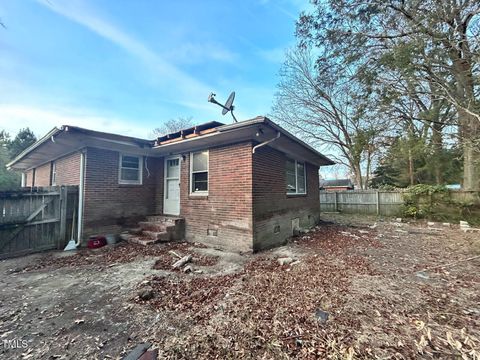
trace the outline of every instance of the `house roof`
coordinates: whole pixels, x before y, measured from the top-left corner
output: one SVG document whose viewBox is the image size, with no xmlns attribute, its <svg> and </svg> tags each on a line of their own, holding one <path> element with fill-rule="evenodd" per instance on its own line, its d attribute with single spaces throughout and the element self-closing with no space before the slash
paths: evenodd
<svg viewBox="0 0 480 360">
<path fill-rule="evenodd" d="M 279 135 L 278 139 L 269 143 L 268 145 L 293 157 L 300 157 L 318 166 L 333 165 L 334 162 L 263 115 L 252 119 L 210 128 L 205 131 L 199 131 L 196 136 L 186 137 L 172 141 L 157 142 L 153 149 L 159 153 L 168 154 L 173 154 L 188 151 L 194 151 L 205 147 L 218 146 L 230 143 L 251 140 L 260 143 L 271 140 Z"/>
<path fill-rule="evenodd" d="M 349 179 L 333 179 L 327 180 L 321 179 L 319 185 L 320 183 L 320 187 L 325 187 L 323 188 L 332 187 L 353 187 L 353 184 L 351 180 Z"/>
<path fill-rule="evenodd" d="M 335 164 L 335 163 L 316 150 L 270 120 L 266 117 L 260 116 L 255 118 L 227 125 L 214 121 L 192 127 L 159 137 L 155 140 L 148 140 L 132 137 L 96 131 L 68 125 L 53 129 L 35 143 L 26 149 L 7 165 L 8 168 L 24 170 L 39 166 L 54 159 L 89 146 L 94 147 L 126 152 L 138 155 L 144 155 L 158 157 L 192 151 L 208 147 L 220 146 L 237 142 L 250 140 L 257 144 L 268 143 L 268 145 L 293 157 L 301 158 L 308 162 L 319 166 Z"/>
<path fill-rule="evenodd" d="M 208 133 L 215 132 L 217 127 L 224 125 L 225 124 L 215 121 L 209 122 L 194 126 L 171 133 L 158 137 L 156 141 L 155 140 L 155 145 L 160 145 L 174 142 L 203 135 Z"/>
<path fill-rule="evenodd" d="M 23 151 L 7 164 L 7 168 L 22 170 L 27 170 L 41 165 L 52 160 L 89 146 L 109 149 L 147 155 L 155 141 L 120 135 L 96 131 L 69 125 L 64 125 L 59 128 L 55 127 L 45 135 Z"/>
</svg>

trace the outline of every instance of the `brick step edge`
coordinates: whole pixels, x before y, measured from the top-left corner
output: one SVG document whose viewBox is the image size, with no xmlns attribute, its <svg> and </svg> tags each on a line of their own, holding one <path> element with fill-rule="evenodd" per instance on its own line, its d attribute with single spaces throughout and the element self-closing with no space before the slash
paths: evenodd
<svg viewBox="0 0 480 360">
<path fill-rule="evenodd" d="M 149 231 L 145 230 L 141 233 L 145 236 L 152 239 L 152 240 L 165 241 L 170 241 L 171 239 L 171 233 L 167 231 L 158 232 L 154 231 Z"/>
<path fill-rule="evenodd" d="M 144 245 L 144 246 L 158 243 L 161 241 L 154 239 L 147 239 L 133 236 L 129 238 L 128 242 L 131 243 L 137 244 Z"/>
</svg>

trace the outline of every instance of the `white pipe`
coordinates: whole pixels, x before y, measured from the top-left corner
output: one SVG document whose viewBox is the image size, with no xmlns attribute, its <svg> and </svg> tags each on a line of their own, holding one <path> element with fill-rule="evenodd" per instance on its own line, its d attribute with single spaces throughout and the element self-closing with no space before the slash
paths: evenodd
<svg viewBox="0 0 480 360">
<path fill-rule="evenodd" d="M 266 145 L 278 139 L 281 135 L 280 131 L 279 133 L 278 131 L 276 137 L 269 140 L 263 142 L 253 147 L 252 152 L 253 153 L 255 153 L 256 149 Z"/>
<path fill-rule="evenodd" d="M 78 204 L 78 209 L 77 232 L 77 246 L 80 246 L 82 233 L 83 221 L 84 196 L 85 169 L 86 158 L 86 154 L 82 150 L 80 161 L 80 174 Z"/>
</svg>

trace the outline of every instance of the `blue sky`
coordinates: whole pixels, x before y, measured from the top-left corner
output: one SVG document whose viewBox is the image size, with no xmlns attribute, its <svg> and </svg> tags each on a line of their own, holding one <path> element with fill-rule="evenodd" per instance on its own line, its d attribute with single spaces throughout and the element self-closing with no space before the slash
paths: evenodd
<svg viewBox="0 0 480 360">
<path fill-rule="evenodd" d="M 21 128 L 28 126 L 39 136 L 55 126 L 68 124 L 146 138 L 151 136 L 151 130 L 166 120 L 182 116 L 192 117 L 198 123 L 215 120 L 231 123 L 231 117 L 222 117 L 219 108 L 207 102 L 208 93 L 216 91 L 218 100 L 225 100 L 231 90 L 236 90 L 236 118 L 243 119 L 269 113 L 285 49 L 294 45 L 295 21 L 300 11 L 309 7 L 307 0 L 186 1 L 146 0 L 3 0 L 0 4 L 0 16 L 7 29 L 0 28 L 0 127 L 14 134 Z"/>
</svg>

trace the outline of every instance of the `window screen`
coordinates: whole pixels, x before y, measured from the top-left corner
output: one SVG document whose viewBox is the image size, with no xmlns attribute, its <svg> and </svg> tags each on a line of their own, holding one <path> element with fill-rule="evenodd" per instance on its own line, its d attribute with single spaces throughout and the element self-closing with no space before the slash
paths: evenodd
<svg viewBox="0 0 480 360">
<path fill-rule="evenodd" d="M 120 164 L 120 173 L 119 182 L 129 184 L 141 184 L 141 165 L 140 157 L 136 156 L 125 155 L 121 155 Z"/>
<path fill-rule="evenodd" d="M 287 194 L 306 194 L 306 178 L 305 163 L 301 162 L 295 160 L 287 159 L 286 164 L 286 190 Z"/>
</svg>

